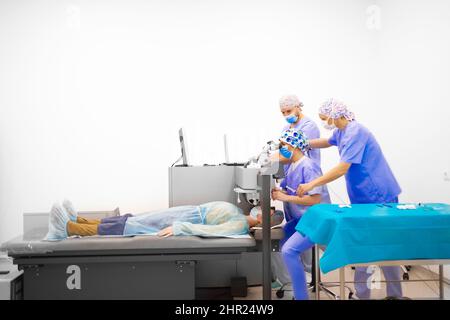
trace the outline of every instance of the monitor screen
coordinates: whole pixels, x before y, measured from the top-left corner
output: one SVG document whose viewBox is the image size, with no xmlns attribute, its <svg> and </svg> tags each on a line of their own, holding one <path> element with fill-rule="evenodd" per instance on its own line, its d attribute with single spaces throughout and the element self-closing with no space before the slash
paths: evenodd
<svg viewBox="0 0 450 320">
<path fill-rule="evenodd" d="M 179 133 L 180 145 L 182 154 L 183 164 L 184 166 L 188 166 L 189 165 L 188 158 L 187 146 L 185 133 L 185 129 L 181 128 L 179 129 Z"/>
</svg>

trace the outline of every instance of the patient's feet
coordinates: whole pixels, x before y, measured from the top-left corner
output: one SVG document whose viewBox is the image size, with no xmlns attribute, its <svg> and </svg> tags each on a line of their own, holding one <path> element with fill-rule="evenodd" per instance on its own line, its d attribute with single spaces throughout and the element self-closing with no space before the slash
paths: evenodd
<svg viewBox="0 0 450 320">
<path fill-rule="evenodd" d="M 65 199 L 63 202 L 63 206 L 67 212 L 71 221 L 73 222 L 77 222 L 78 213 L 76 209 L 75 209 L 73 205 L 69 200 Z"/>
<path fill-rule="evenodd" d="M 70 220 L 69 215 L 64 207 L 58 204 L 54 204 L 52 208 L 50 213 L 49 224 L 49 230 L 47 234 L 45 239 L 49 241 L 53 241 L 62 240 L 68 237 L 67 230 L 67 224 Z"/>
</svg>

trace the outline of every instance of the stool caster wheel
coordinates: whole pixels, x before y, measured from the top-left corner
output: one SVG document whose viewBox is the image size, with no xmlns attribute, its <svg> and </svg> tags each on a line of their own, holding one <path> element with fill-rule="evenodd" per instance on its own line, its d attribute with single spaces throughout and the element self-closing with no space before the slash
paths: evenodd
<svg viewBox="0 0 450 320">
<path fill-rule="evenodd" d="M 276 296 L 280 299 L 284 297 L 284 290 L 279 290 L 276 292 Z"/>
<path fill-rule="evenodd" d="M 403 276 L 403 280 L 409 280 L 410 278 L 408 273 L 404 273 Z"/>
<path fill-rule="evenodd" d="M 350 301 L 353 297 L 354 293 L 352 292 L 350 292 L 348 296 L 348 298 Z"/>
</svg>

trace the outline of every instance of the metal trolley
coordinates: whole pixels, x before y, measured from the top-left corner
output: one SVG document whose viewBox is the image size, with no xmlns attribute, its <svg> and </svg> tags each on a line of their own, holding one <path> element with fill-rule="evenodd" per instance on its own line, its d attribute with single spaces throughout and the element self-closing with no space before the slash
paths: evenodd
<svg viewBox="0 0 450 320">
<path fill-rule="evenodd" d="M 381 266 L 414 266 L 435 265 L 439 265 L 438 279 L 434 279 L 406 280 L 409 282 L 439 282 L 439 299 L 444 301 L 444 286 L 445 282 L 444 275 L 444 265 L 450 265 L 450 259 L 419 259 L 417 260 L 395 260 L 371 262 L 369 263 L 354 264 L 348 265 L 354 267 L 366 267 L 374 265 Z M 356 282 L 352 281 L 346 281 L 345 276 L 345 270 L 346 266 L 339 268 L 339 282 L 322 282 L 320 278 L 319 251 L 319 246 L 315 245 L 314 249 L 315 253 L 314 255 L 315 263 L 315 274 L 319 276 L 315 276 L 315 287 L 318 288 L 315 292 L 315 296 L 316 300 L 320 300 L 320 291 L 323 290 L 327 291 L 327 285 L 334 286 L 339 286 L 339 296 L 336 297 L 340 300 L 346 300 L 347 298 L 345 289 L 347 284 Z M 348 298 L 351 298 L 352 293 L 351 290 Z M 401 279 L 400 282 L 404 282 Z"/>
</svg>

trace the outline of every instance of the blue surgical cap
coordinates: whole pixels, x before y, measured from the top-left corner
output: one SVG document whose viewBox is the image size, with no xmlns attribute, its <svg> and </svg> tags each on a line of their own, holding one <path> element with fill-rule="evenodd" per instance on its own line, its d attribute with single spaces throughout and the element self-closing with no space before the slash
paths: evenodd
<svg viewBox="0 0 450 320">
<path fill-rule="evenodd" d="M 295 148 L 299 148 L 304 155 L 307 155 L 310 148 L 309 140 L 308 139 L 304 132 L 298 129 L 292 129 L 292 128 L 284 131 L 281 136 L 279 140 Z"/>
</svg>

